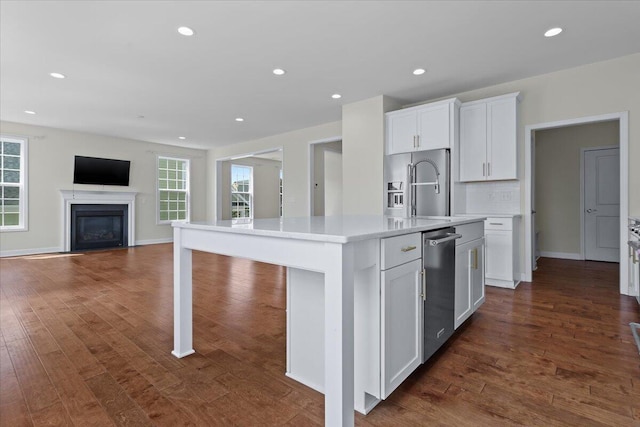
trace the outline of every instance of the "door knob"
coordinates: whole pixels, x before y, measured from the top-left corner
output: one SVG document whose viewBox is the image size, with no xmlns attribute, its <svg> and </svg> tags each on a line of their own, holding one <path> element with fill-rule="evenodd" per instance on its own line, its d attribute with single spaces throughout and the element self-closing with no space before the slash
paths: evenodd
<svg viewBox="0 0 640 427">
<path fill-rule="evenodd" d="M 597 212 L 597 209 L 587 209 L 586 212 L 589 213 Z"/>
</svg>

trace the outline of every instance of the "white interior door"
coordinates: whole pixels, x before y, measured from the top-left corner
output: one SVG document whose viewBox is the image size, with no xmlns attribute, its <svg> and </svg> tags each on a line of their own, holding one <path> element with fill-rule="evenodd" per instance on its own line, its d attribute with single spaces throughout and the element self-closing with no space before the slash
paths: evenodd
<svg viewBox="0 0 640 427">
<path fill-rule="evenodd" d="M 342 200 L 343 196 L 342 183 L 342 155 L 341 153 L 325 150 L 324 155 L 324 215 L 342 215 Z"/>
<path fill-rule="evenodd" d="M 584 200 L 585 218 L 584 225 L 585 259 L 589 260 L 619 262 L 620 258 L 620 249 L 619 228 L 620 220 L 619 153 L 619 148 L 588 150 L 584 152 Z"/>
</svg>

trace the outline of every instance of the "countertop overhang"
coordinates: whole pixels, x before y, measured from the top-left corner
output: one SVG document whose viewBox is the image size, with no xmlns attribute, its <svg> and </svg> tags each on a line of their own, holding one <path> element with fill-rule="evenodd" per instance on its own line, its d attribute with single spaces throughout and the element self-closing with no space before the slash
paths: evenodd
<svg viewBox="0 0 640 427">
<path fill-rule="evenodd" d="M 486 216 L 479 216 L 421 217 L 407 218 L 377 215 L 347 215 L 345 216 L 324 216 L 258 219 L 252 220 L 225 220 L 213 222 L 172 222 L 173 227 L 185 229 L 206 230 L 220 232 L 284 238 L 332 243 L 346 243 L 377 238 L 385 238 L 409 233 L 426 231 L 485 220 Z"/>
</svg>

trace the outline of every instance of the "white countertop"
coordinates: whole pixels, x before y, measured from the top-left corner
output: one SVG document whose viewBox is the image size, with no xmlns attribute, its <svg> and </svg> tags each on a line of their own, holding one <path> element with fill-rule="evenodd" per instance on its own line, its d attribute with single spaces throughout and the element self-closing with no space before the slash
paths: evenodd
<svg viewBox="0 0 640 427">
<path fill-rule="evenodd" d="M 463 214 L 459 214 L 456 216 L 467 217 L 481 217 L 502 218 L 515 218 L 520 217 L 523 215 L 517 213 L 513 214 L 503 213 L 467 213 Z"/>
<path fill-rule="evenodd" d="M 376 238 L 385 238 L 415 232 L 419 232 L 480 221 L 487 217 L 478 215 L 472 216 L 406 218 L 381 216 L 352 215 L 354 216 L 343 216 L 284 218 L 258 219 L 245 222 L 227 220 L 212 222 L 175 222 L 171 224 L 175 227 L 180 228 L 265 236 L 338 243 L 345 243 Z"/>
</svg>

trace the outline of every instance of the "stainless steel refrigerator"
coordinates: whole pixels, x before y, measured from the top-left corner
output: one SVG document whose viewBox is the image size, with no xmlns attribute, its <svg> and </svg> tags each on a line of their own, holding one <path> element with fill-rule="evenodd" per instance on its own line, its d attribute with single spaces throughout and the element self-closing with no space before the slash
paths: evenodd
<svg viewBox="0 0 640 427">
<path fill-rule="evenodd" d="M 450 216 L 450 152 L 446 149 L 427 151 L 389 155 L 385 157 L 384 172 L 386 215 L 407 217 L 414 216 Z"/>
</svg>

